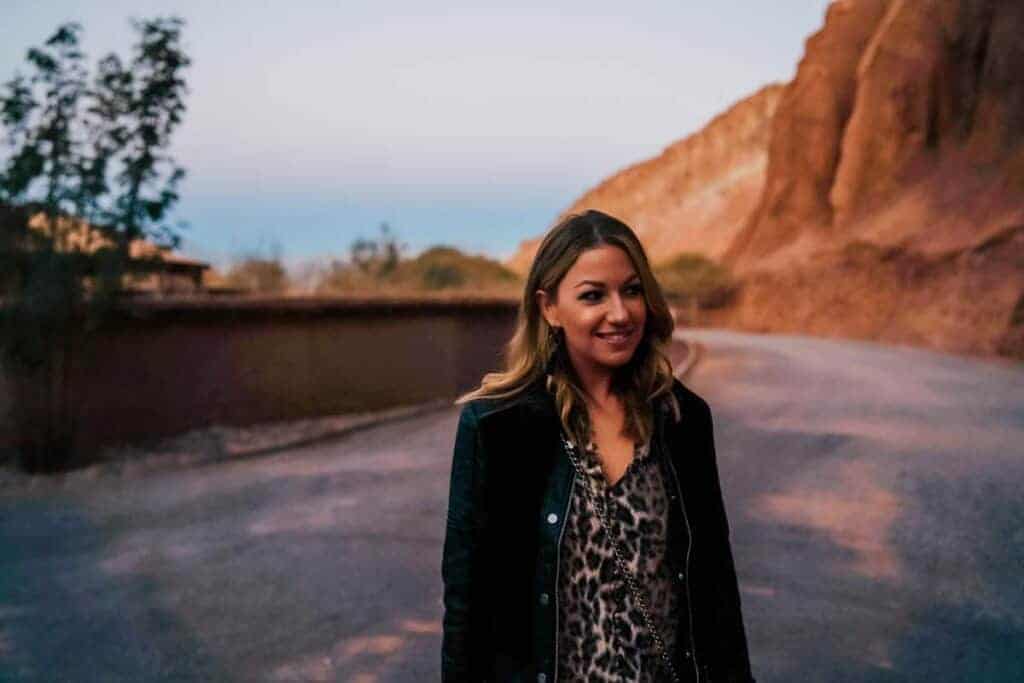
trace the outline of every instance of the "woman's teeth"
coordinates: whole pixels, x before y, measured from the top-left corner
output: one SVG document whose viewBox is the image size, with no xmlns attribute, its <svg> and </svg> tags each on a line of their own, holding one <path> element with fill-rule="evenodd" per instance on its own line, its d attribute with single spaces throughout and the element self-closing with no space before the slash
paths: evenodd
<svg viewBox="0 0 1024 683">
<path fill-rule="evenodd" d="M 608 333 L 598 333 L 599 337 L 612 340 L 623 340 L 629 337 L 632 331 L 624 331 L 626 332 Z"/>
</svg>

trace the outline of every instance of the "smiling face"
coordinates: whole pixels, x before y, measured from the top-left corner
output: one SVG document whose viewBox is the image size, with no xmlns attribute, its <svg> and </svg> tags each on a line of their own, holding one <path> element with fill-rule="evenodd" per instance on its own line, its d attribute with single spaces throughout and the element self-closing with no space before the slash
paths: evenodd
<svg viewBox="0 0 1024 683">
<path fill-rule="evenodd" d="M 550 326 L 563 328 L 569 356 L 577 373 L 583 376 L 606 373 L 629 362 L 643 337 L 647 311 L 646 301 L 640 278 L 628 254 L 620 247 L 604 244 L 582 252 L 560 282 L 553 300 L 543 289 L 536 292 L 542 313 Z"/>
</svg>

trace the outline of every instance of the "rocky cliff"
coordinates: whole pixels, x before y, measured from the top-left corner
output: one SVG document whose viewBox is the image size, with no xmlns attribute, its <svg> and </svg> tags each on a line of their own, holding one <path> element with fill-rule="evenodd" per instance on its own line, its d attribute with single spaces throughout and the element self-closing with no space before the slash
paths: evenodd
<svg viewBox="0 0 1024 683">
<path fill-rule="evenodd" d="M 744 287 L 733 309 L 717 316 L 722 324 L 749 329 L 796 331 L 926 345 L 952 351 L 1024 357 L 1024 40 L 1024 3 L 1007 0 L 840 0 L 830 6 L 823 29 L 809 39 L 795 79 L 783 93 L 773 125 L 764 192 L 750 218 L 723 255 L 723 261 L 744 277 Z"/>
<path fill-rule="evenodd" d="M 817 250 L 859 240 L 933 255 L 972 248 L 1024 221 L 1024 45 L 1024 3 L 1003 0 L 839 0 L 830 6 L 823 29 L 809 39 L 794 81 L 784 91 L 773 126 L 765 190 L 749 221 L 723 255 L 726 263 L 739 270 L 768 269 L 805 261 Z"/>
<path fill-rule="evenodd" d="M 625 168 L 583 195 L 557 218 L 589 208 L 605 211 L 622 219 L 638 232 L 653 262 L 665 260 L 682 251 L 698 251 L 716 258 L 722 254 L 743 226 L 761 194 L 767 157 L 770 125 L 783 86 L 770 84 L 717 116 L 700 131 L 669 146 L 659 156 Z M 521 274 L 527 271 L 539 244 L 539 238 L 523 242 L 508 264 Z"/>
<path fill-rule="evenodd" d="M 764 331 L 800 332 L 924 345 L 952 351 L 1024 357 L 1024 39 L 1024 3 L 1017 0 L 835 0 L 828 9 L 823 27 L 808 39 L 795 78 L 782 89 L 768 89 L 732 108 L 721 120 L 761 96 L 761 111 L 773 117 L 745 135 L 710 135 L 713 125 L 672 147 L 679 151 L 622 171 L 579 200 L 570 210 L 602 207 L 636 225 L 655 260 L 687 248 L 718 258 L 741 278 L 741 291 L 731 307 L 707 313 L 701 323 Z M 685 186 L 671 183 L 683 169 L 698 169 L 699 144 L 751 148 L 715 151 L 714 158 L 743 177 L 743 189 L 707 214 L 680 211 L 732 170 L 706 174 L 711 180 Z"/>
</svg>

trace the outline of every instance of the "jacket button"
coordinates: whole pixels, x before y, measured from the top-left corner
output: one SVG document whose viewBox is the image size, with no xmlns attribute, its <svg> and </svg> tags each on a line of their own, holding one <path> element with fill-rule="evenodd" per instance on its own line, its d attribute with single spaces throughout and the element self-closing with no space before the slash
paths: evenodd
<svg viewBox="0 0 1024 683">
<path fill-rule="evenodd" d="M 557 514 L 553 513 L 549 513 L 546 519 L 549 524 L 553 524 L 557 523 L 558 519 L 558 518 Z"/>
<path fill-rule="evenodd" d="M 684 658 L 688 660 L 691 659 L 692 655 L 693 654 L 689 651 L 691 650 L 685 650 L 683 653 Z"/>
<path fill-rule="evenodd" d="M 680 571 L 679 573 L 678 571 L 677 577 L 679 581 L 683 581 L 685 577 L 684 572 Z"/>
<path fill-rule="evenodd" d="M 538 683 L 546 683 L 547 677 L 545 673 L 539 673 L 537 677 L 537 679 Z"/>
<path fill-rule="evenodd" d="M 549 594 L 547 593 L 542 593 L 539 597 L 540 604 L 543 605 L 548 605 L 549 603 Z"/>
</svg>

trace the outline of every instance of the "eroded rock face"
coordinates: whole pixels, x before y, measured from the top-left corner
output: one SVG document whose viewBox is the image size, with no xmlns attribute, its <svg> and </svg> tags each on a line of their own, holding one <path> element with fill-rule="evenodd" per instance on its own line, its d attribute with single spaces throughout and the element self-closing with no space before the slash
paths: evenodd
<svg viewBox="0 0 1024 683">
<path fill-rule="evenodd" d="M 1024 225 L 1011 226 L 975 247 L 933 256 L 895 246 L 883 247 L 864 242 L 851 242 L 842 249 L 818 252 L 802 266 L 789 269 L 751 271 L 746 277 L 736 303 L 731 308 L 701 312 L 696 324 L 768 333 L 792 333 L 861 339 L 929 347 L 950 352 L 1024 358 L 1024 295 L 1019 274 L 1024 272 Z"/>
<path fill-rule="evenodd" d="M 641 162 L 622 170 L 582 196 L 559 217 L 593 208 L 604 211 L 623 220 L 637 232 L 653 262 L 666 260 L 682 251 L 697 251 L 715 257 L 720 256 L 746 221 L 761 192 L 763 183 L 771 121 L 783 87 L 777 84 L 765 87 L 715 118 L 702 130 L 669 146 L 658 157 Z M 523 274 L 528 269 L 540 242 L 538 238 L 523 242 L 508 265 Z"/>
<path fill-rule="evenodd" d="M 723 255 L 724 262 L 743 266 L 742 261 L 758 259 L 794 242 L 803 231 L 825 228 L 831 221 L 833 212 L 828 197 L 839 163 L 844 130 L 852 111 L 856 92 L 857 69 L 862 55 L 885 12 L 886 0 L 835 1 L 829 8 L 823 28 L 809 38 L 795 78 L 785 89 L 773 124 L 764 192 L 747 223 Z"/>
<path fill-rule="evenodd" d="M 955 160 L 962 173 L 984 172 L 983 166 L 1002 163 L 1019 155 L 1024 129 L 1024 3 L 935 0 L 911 2 L 893 2 L 860 61 L 856 103 L 845 132 L 842 151 L 843 163 L 837 172 L 831 195 L 838 225 L 849 224 L 890 200 L 922 173 Z"/>
<path fill-rule="evenodd" d="M 824 28 L 810 39 L 796 77 L 783 94 L 774 123 L 764 192 L 754 212 L 722 257 L 743 279 L 743 293 L 734 308 L 713 314 L 717 324 L 748 329 L 803 332 L 920 344 L 955 351 L 1024 357 L 1024 124 L 1024 3 L 1013 0 L 851 0 L 830 5 Z M 850 261 L 850 248 L 860 255 Z"/>
<path fill-rule="evenodd" d="M 810 251 L 830 244 L 837 248 L 854 239 L 909 246 L 928 253 L 968 249 L 1021 220 L 1024 195 L 1024 13 L 1024 3 L 1007 0 L 845 0 L 831 4 L 822 30 L 810 38 L 796 77 L 783 94 L 774 125 L 764 194 L 745 227 L 724 254 L 724 261 L 740 271 L 789 267 L 805 261 Z"/>
</svg>

